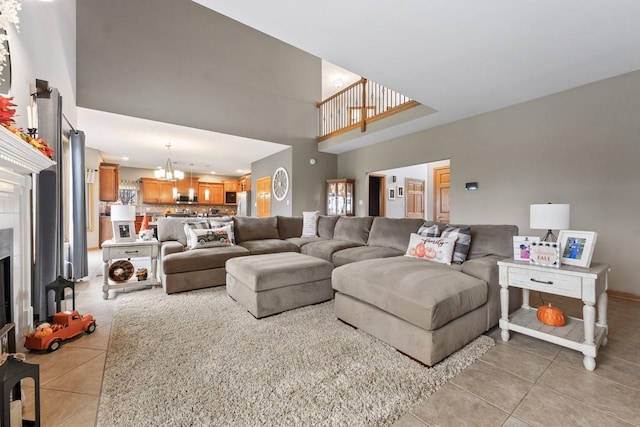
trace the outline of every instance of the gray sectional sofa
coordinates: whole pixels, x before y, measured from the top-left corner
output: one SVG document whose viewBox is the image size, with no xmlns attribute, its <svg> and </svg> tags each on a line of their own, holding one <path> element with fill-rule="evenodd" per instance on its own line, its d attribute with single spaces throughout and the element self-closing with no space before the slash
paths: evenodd
<svg viewBox="0 0 640 427">
<path fill-rule="evenodd" d="M 185 218 L 162 218 L 158 223 L 158 237 L 162 244 L 160 267 L 162 282 L 167 294 L 225 284 L 225 262 L 231 258 L 282 252 L 297 252 L 331 262 L 334 267 L 331 280 L 335 295 L 335 308 L 338 318 L 377 337 L 430 367 L 498 323 L 500 310 L 497 260 L 512 256 L 512 237 L 519 233 L 514 225 L 471 225 L 471 243 L 467 260 L 461 264 L 446 265 L 405 256 L 411 233 L 416 233 L 425 222 L 421 219 L 395 219 L 379 217 L 318 217 L 318 237 L 302 238 L 303 217 L 274 216 L 266 218 L 233 217 L 236 246 L 187 250 L 183 225 Z M 514 310 L 520 299 L 513 294 L 509 299 Z"/>
</svg>

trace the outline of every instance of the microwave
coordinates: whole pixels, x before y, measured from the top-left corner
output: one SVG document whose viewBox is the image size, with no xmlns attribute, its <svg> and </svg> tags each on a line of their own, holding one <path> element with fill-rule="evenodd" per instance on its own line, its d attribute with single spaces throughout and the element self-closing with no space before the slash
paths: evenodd
<svg viewBox="0 0 640 427">
<path fill-rule="evenodd" d="M 236 204 L 237 202 L 237 197 L 236 192 L 225 192 L 225 204 Z"/>
</svg>

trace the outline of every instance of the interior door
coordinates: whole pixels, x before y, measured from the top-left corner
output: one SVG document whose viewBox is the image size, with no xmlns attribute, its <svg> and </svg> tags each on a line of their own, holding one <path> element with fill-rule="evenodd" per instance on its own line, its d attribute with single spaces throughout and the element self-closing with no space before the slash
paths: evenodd
<svg viewBox="0 0 640 427">
<path fill-rule="evenodd" d="M 411 178 L 405 178 L 405 216 L 408 218 L 425 218 L 425 212 L 424 208 L 425 204 L 425 181 Z"/>
<path fill-rule="evenodd" d="M 434 222 L 450 223 L 450 167 L 448 166 L 442 167 L 434 168 L 433 172 L 434 176 Z"/>
<path fill-rule="evenodd" d="M 270 207 L 271 185 L 271 176 L 266 176 L 268 177 L 259 178 L 256 183 L 257 194 L 256 198 L 257 202 L 257 217 L 266 217 L 270 216 Z"/>
<path fill-rule="evenodd" d="M 379 216 L 384 217 L 386 214 L 385 196 L 386 192 L 386 175 L 382 174 L 369 173 L 369 216 Z"/>
</svg>

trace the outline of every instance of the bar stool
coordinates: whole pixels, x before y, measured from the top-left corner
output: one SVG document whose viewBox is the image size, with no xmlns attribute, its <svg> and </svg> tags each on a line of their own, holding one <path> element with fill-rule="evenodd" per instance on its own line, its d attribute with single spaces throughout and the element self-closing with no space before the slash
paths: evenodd
<svg viewBox="0 0 640 427">
<path fill-rule="evenodd" d="M 13 394 L 14 400 L 20 393 L 20 381 L 25 378 L 33 378 L 35 385 L 35 403 L 36 417 L 35 421 L 23 420 L 22 425 L 29 425 L 40 426 L 40 366 L 33 363 L 23 362 L 11 356 L 9 356 L 5 362 L 0 366 L 0 380 L 2 380 L 2 386 L 0 398 L 2 401 L 2 420 L 0 427 L 11 427 L 11 389 L 13 389 Z"/>
<path fill-rule="evenodd" d="M 54 291 L 54 297 L 56 304 L 56 312 L 61 312 L 61 302 L 64 298 L 64 292 L 66 288 L 70 288 L 72 291 L 72 298 L 73 310 L 75 310 L 75 282 L 65 279 L 61 276 L 57 276 L 59 277 L 53 282 L 45 286 L 45 292 L 48 300 L 49 291 Z M 48 322 L 53 319 L 53 314 L 49 315 L 49 304 L 47 302 L 46 310 Z"/>
</svg>

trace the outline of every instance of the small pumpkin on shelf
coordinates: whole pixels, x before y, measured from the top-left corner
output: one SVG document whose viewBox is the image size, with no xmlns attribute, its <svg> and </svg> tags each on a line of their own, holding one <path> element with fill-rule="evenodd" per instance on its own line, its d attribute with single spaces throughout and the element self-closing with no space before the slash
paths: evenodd
<svg viewBox="0 0 640 427">
<path fill-rule="evenodd" d="M 564 326 L 566 323 L 566 318 L 563 312 L 559 308 L 552 306 L 550 303 L 546 306 L 542 306 L 537 309 L 537 317 L 539 321 L 547 325 L 552 326 Z"/>
</svg>

